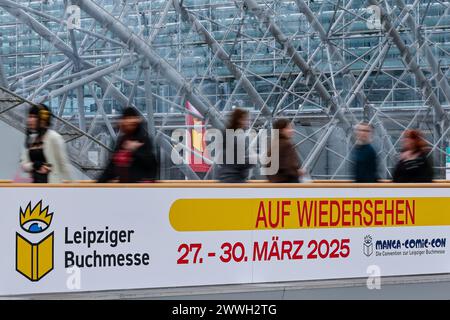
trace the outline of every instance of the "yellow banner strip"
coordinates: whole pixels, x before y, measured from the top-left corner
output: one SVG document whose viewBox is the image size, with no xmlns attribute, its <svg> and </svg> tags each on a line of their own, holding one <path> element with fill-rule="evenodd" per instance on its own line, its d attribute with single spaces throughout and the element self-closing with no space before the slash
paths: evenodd
<svg viewBox="0 0 450 320">
<path fill-rule="evenodd" d="M 423 226 L 431 226 L 450 225 L 450 198 L 316 198 L 292 198 L 280 199 L 180 199 L 174 202 L 171 207 L 169 217 L 172 227 L 178 231 L 211 231 L 244 230 L 295 229 L 316 228 L 386 227 Z"/>
</svg>

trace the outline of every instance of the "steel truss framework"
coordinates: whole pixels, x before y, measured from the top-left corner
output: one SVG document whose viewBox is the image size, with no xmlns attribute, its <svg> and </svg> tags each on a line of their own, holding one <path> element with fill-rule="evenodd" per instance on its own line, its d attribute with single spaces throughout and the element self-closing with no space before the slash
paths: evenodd
<svg viewBox="0 0 450 320">
<path fill-rule="evenodd" d="M 449 3 L 436 0 L 367 0 L 298 0 L 292 1 L 270 0 L 129 0 L 74 0 L 20 1 L 0 0 L 0 30 L 2 34 L 0 80 L 2 101 L 0 118 L 22 131 L 26 106 L 32 103 L 47 102 L 54 110 L 58 119 L 56 128 L 65 136 L 73 162 L 93 178 L 101 168 L 117 135 L 115 112 L 126 106 L 136 106 L 148 120 L 149 129 L 168 160 L 174 144 L 170 137 L 172 129 L 185 126 L 185 116 L 191 112 L 184 107 L 187 100 L 199 111 L 208 127 L 223 128 L 227 113 L 235 106 L 249 108 L 256 128 L 268 127 L 273 120 L 287 116 L 296 126 L 297 146 L 306 167 L 313 176 L 324 178 L 346 177 L 351 160 L 349 154 L 354 145 L 352 127 L 361 120 L 369 121 L 376 129 L 375 143 L 377 147 L 384 177 L 389 178 L 400 146 L 401 133 L 407 128 L 420 128 L 432 146 L 436 172 L 442 177 L 445 165 L 445 148 L 449 142 L 449 104 L 450 26 Z M 201 179 L 187 164 L 177 166 L 179 175 L 191 179 Z M 81 25 L 72 28 L 74 5 L 81 10 Z M 167 160 L 164 168 L 167 173 L 174 165 Z"/>
</svg>

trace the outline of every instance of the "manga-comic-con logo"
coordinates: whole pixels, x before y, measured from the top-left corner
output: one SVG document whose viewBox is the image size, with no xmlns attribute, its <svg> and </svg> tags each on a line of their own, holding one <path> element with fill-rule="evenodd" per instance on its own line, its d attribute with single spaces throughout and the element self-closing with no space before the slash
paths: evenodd
<svg viewBox="0 0 450 320">
<path fill-rule="evenodd" d="M 16 271 L 32 281 L 38 281 L 54 269 L 54 232 L 50 233 L 46 232 L 50 225 L 53 217 L 53 213 L 49 213 L 49 206 L 43 208 L 42 200 L 32 208 L 31 201 L 25 209 L 20 208 L 19 221 L 21 229 L 25 232 L 23 235 L 16 231 Z"/>
<path fill-rule="evenodd" d="M 366 235 L 364 238 L 363 247 L 363 253 L 368 257 L 372 255 L 373 251 L 373 241 L 371 236 L 370 235 Z"/>
</svg>

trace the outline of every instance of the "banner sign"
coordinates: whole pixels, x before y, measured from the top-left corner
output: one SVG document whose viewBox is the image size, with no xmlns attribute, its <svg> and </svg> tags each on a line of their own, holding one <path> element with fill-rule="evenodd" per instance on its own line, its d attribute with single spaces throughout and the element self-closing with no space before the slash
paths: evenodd
<svg viewBox="0 0 450 320">
<path fill-rule="evenodd" d="M 151 288 L 292 281 L 327 279 L 362 278 L 368 277 L 368 268 L 377 268 L 381 276 L 450 273 L 450 188 L 233 188 L 213 186 L 199 188 L 156 186 L 132 188 L 24 188 L 0 187 L 1 210 L 0 223 L 4 231 L 0 233 L 2 258 L 0 262 L 0 295 Z"/>
<path fill-rule="evenodd" d="M 210 159 L 206 149 L 205 133 L 206 134 L 205 122 L 195 117 L 192 114 L 188 113 L 186 115 L 186 124 L 191 127 L 189 131 L 187 142 L 187 147 L 192 151 L 187 153 L 187 162 L 190 166 L 194 172 L 208 172 L 210 166 L 203 158 Z M 187 100 L 186 105 L 186 109 L 192 112 L 192 113 L 200 115 L 200 114 Z"/>
</svg>

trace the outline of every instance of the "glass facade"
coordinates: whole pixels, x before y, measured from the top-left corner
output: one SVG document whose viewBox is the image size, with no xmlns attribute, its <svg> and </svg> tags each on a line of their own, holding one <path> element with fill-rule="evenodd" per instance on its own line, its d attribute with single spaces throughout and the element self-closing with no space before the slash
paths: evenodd
<svg viewBox="0 0 450 320">
<path fill-rule="evenodd" d="M 409 65 L 392 35 L 384 29 L 383 12 L 431 87 L 440 107 L 446 110 L 449 102 L 442 85 L 447 82 L 450 60 L 449 3 L 438 1 L 389 0 L 380 5 L 381 11 L 370 1 L 350 0 L 258 1 L 188 0 L 178 2 L 155 0 L 148 1 L 90 0 L 104 13 L 115 18 L 117 23 L 131 31 L 143 42 L 151 46 L 155 54 L 173 67 L 186 84 L 190 85 L 207 106 L 226 113 L 233 105 L 248 108 L 258 115 L 260 107 L 231 68 L 239 69 L 275 116 L 307 118 L 314 115 L 326 117 L 312 125 L 319 127 L 332 120 L 328 103 L 308 80 L 308 76 L 293 59 L 286 44 L 290 44 L 308 65 L 331 97 L 361 120 L 368 117 L 364 110 L 369 104 L 380 110 L 385 127 L 391 134 L 391 142 L 395 144 L 401 131 L 407 127 L 422 108 L 431 105 L 423 85 Z M 10 90 L 32 101 L 45 101 L 63 117 L 86 117 L 87 121 L 98 113 L 100 103 L 107 114 L 115 115 L 125 104 L 117 99 L 117 92 L 121 93 L 129 103 L 146 113 L 150 103 L 156 115 L 163 119 L 178 113 L 182 123 L 185 97 L 176 86 L 152 66 L 147 75 L 145 59 L 132 45 L 121 40 L 111 27 L 91 17 L 81 5 L 80 26 L 70 31 L 67 24 L 72 18 L 69 6 L 78 5 L 77 1 L 43 0 L 39 1 L 17 0 L 13 9 L 10 1 L 0 1 L 0 47 L 5 80 Z M 114 68 L 100 77 L 83 84 L 77 89 L 63 90 L 67 85 L 109 67 Z M 445 128 L 436 132 L 433 128 L 423 127 L 438 152 L 444 147 L 438 136 Z M 193 19 L 200 22 L 215 43 L 209 42 L 193 23 Z M 270 26 L 276 26 L 283 36 L 277 38 L 265 19 L 270 17 Z M 228 54 L 226 61 L 216 52 L 218 46 Z M 313 22 L 300 3 L 304 3 L 313 15 Z M 252 6 L 255 1 L 263 14 L 259 16 Z M 307 159 L 311 146 L 300 150 Z M 444 80 L 440 79 L 433 62 L 439 68 Z M 435 120 L 431 111 L 427 124 Z M 436 165 L 443 165 L 440 153 Z M 357 99 L 351 96 L 360 88 Z M 65 45 L 66 53 L 61 48 L 60 42 Z M 149 89 L 153 95 L 145 95 Z"/>
</svg>

